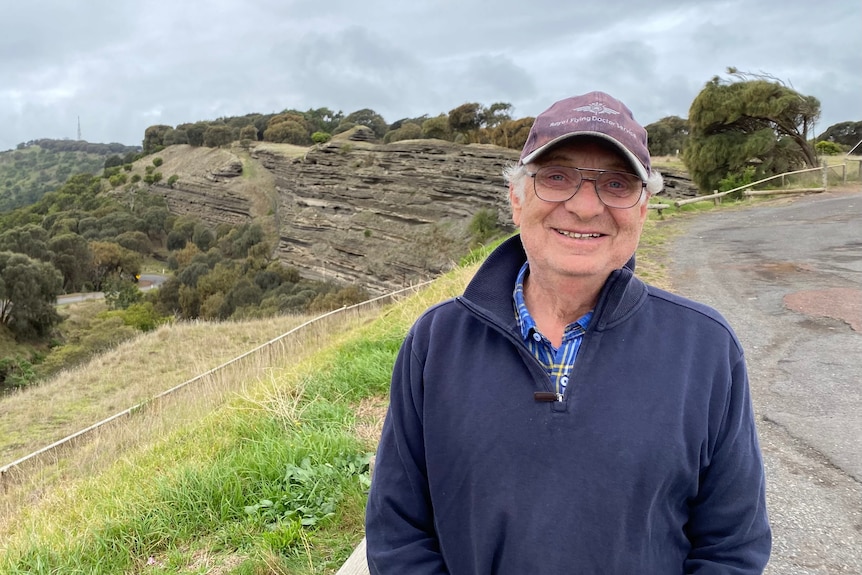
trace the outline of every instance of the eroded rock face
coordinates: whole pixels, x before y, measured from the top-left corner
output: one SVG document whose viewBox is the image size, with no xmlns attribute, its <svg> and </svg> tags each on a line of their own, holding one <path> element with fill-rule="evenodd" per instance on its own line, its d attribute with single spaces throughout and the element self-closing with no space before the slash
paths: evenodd
<svg viewBox="0 0 862 575">
<path fill-rule="evenodd" d="M 158 169 L 166 175 L 159 183 L 150 187 L 150 192 L 163 196 L 170 211 L 175 214 L 196 216 L 213 227 L 219 224 L 237 225 L 250 221 L 252 217 L 251 209 L 252 198 L 237 182 L 243 171 L 242 161 L 237 155 L 227 150 L 181 145 L 169 147 L 159 153 L 165 163 Z M 173 185 L 167 185 L 168 175 L 176 175 L 178 179 Z"/>
<path fill-rule="evenodd" d="M 518 152 L 494 146 L 476 145 L 463 146 L 437 140 L 418 140 L 382 145 L 351 141 L 337 141 L 312 149 L 303 158 L 287 159 L 271 149 L 259 149 L 251 154 L 274 174 L 278 200 L 276 217 L 279 234 L 278 257 L 287 264 L 296 267 L 305 277 L 361 285 L 372 293 L 383 293 L 433 277 L 446 270 L 468 248 L 469 238 L 467 227 L 477 212 L 484 209 L 496 212 L 499 224 L 512 230 L 506 187 L 501 172 L 506 163 L 517 159 Z"/>
<path fill-rule="evenodd" d="M 275 256 L 308 278 L 361 286 L 375 295 L 430 279 L 451 267 L 470 246 L 469 224 L 479 210 L 492 210 L 503 230 L 512 231 L 508 194 L 501 172 L 507 162 L 517 161 L 518 151 L 487 145 L 461 145 L 439 140 L 419 140 L 382 144 L 346 138 L 308 149 L 259 143 L 248 151 L 172 146 L 161 152 L 165 180 L 150 189 L 164 196 L 172 213 L 196 215 L 214 227 L 222 223 L 237 225 L 254 220 L 271 222 L 278 235 Z M 665 172 L 666 190 L 658 199 L 697 195 L 685 173 Z M 179 176 L 171 188 L 164 181 L 172 174 Z"/>
</svg>

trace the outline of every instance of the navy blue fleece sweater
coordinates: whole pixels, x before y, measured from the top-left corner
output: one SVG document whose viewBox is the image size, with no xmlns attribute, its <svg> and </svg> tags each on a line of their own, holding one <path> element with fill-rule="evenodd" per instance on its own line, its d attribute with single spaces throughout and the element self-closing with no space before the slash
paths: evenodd
<svg viewBox="0 0 862 575">
<path fill-rule="evenodd" d="M 614 272 L 605 284 L 562 401 L 545 401 L 551 380 L 520 339 L 513 310 L 512 293 L 516 275 L 525 258 L 518 236 L 500 246 L 479 270 L 462 296 L 430 308 L 414 325 L 403 344 L 393 375 L 389 409 L 379 447 L 366 516 L 368 558 L 371 574 L 523 575 L 528 574 L 761 574 L 770 554 L 771 536 L 765 506 L 764 479 L 742 349 L 724 319 L 712 309 L 643 284 L 626 268 Z"/>
</svg>

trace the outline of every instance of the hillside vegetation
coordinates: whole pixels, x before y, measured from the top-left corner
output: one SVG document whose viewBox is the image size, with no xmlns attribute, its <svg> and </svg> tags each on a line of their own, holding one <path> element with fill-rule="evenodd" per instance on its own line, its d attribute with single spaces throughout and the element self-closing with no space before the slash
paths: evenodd
<svg viewBox="0 0 862 575">
<path fill-rule="evenodd" d="M 109 155 L 135 153 L 137 148 L 116 144 L 100 144 L 81 141 L 51 140 L 46 139 L 20 144 L 16 150 L 0 153 L 0 212 L 35 203 L 45 194 L 54 190 L 67 181 L 70 176 L 83 173 L 95 175 L 101 172 Z"/>
</svg>

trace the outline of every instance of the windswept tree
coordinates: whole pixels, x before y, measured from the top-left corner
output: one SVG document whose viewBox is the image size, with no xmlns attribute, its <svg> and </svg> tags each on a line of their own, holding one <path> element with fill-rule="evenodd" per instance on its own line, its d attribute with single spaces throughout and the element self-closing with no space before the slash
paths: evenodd
<svg viewBox="0 0 862 575">
<path fill-rule="evenodd" d="M 771 76 L 747 74 L 730 67 L 727 71 L 735 80 L 725 80 L 715 76 L 693 100 L 689 113 L 690 136 L 683 157 L 692 178 L 702 191 L 716 188 L 721 180 L 736 177 L 748 170 L 754 169 L 755 177 L 764 177 L 804 166 L 815 167 L 817 163 L 815 152 L 809 141 L 810 132 L 820 114 L 820 104 L 816 97 L 803 95 Z"/>
<path fill-rule="evenodd" d="M 482 106 L 478 103 L 465 103 L 451 110 L 448 115 L 449 125 L 452 131 L 458 133 L 463 134 L 469 138 L 469 135 L 479 129 L 482 123 Z"/>
</svg>

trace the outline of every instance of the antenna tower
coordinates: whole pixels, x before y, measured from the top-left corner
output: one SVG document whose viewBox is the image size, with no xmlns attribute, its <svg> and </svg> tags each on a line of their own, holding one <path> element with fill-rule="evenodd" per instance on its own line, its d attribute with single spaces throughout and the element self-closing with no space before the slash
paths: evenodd
<svg viewBox="0 0 862 575">
<path fill-rule="evenodd" d="M 77 121 L 77 139 L 79 142 L 82 138 L 81 137 L 81 135 L 80 116 L 78 116 Z"/>
</svg>

